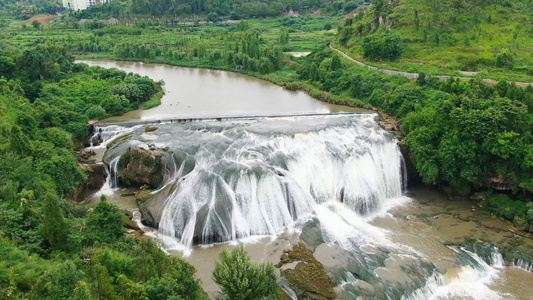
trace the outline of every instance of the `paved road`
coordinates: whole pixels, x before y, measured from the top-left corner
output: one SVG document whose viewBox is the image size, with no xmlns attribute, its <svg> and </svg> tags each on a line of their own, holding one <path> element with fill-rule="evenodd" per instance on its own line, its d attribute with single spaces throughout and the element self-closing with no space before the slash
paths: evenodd
<svg viewBox="0 0 533 300">
<path fill-rule="evenodd" d="M 347 59 L 355 63 L 360 66 L 368 68 L 368 69 L 384 73 L 390 75 L 398 75 L 413 79 L 418 77 L 418 73 L 413 73 L 391 70 L 387 69 L 383 69 L 368 65 L 364 63 L 354 59 L 346 54 L 346 53 L 330 45 L 329 47 L 333 50 L 337 51 L 340 54 Z M 442 75 L 438 76 L 434 76 L 440 79 L 445 80 L 449 79 L 450 77 L 457 78 L 467 81 L 473 78 L 471 77 L 463 77 L 451 76 Z M 529 85 L 533 85 L 533 83 L 523 82 L 514 82 L 518 86 L 526 87 Z M 488 83 L 495 84 L 499 82 L 496 80 L 488 79 L 483 79 L 481 80 Z M 508 83 L 512 83 L 509 80 Z"/>
</svg>

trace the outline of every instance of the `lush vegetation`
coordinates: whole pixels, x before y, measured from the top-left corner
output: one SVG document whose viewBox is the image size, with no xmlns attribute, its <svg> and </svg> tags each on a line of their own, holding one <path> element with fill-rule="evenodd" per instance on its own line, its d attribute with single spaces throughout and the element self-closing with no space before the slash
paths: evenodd
<svg viewBox="0 0 533 300">
<path fill-rule="evenodd" d="M 343 9 L 350 10 L 354 9 L 364 1 L 354 1 L 294 0 L 229 0 L 225 1 L 215 0 L 186 0 L 182 1 L 158 0 L 149 1 L 147 0 L 117 0 L 108 5 L 104 5 L 92 7 L 85 11 L 78 12 L 75 16 L 79 18 L 92 18 L 97 17 L 102 18 L 132 16 L 162 16 L 171 18 L 188 17 L 192 15 L 197 16 L 205 16 L 208 21 L 218 21 L 223 18 L 235 20 L 242 19 L 272 17 L 278 16 L 290 11 L 313 11 L 319 9 L 323 9 L 331 13 L 336 13 Z"/>
<path fill-rule="evenodd" d="M 22 51 L 3 43 L 0 52 L 0 137 L 0 295 L 5 299 L 164 299 L 172 297 L 183 299 L 201 299 L 206 297 L 194 275 L 194 268 L 183 260 L 164 254 L 151 239 L 126 237 L 122 212 L 104 199 L 91 208 L 65 199 L 79 186 L 85 175 L 78 167 L 74 149 L 88 134 L 87 121 L 91 118 L 98 118 L 136 108 L 156 91 L 157 84 L 149 79 L 119 71 L 73 64 L 73 58 L 64 47 L 44 44 Z"/>
<path fill-rule="evenodd" d="M 375 59 L 384 60 L 381 64 L 385 64 L 390 68 L 419 73 L 460 75 L 457 70 L 481 72 L 484 77 L 499 79 L 533 82 L 532 46 L 533 42 L 533 7 L 530 0 L 506 1 L 489 0 L 485 1 L 465 0 L 447 1 L 423 0 L 394 1 L 375 0 L 369 9 L 346 21 L 340 29 L 338 37 L 338 45 L 349 52 L 352 56 L 367 60 L 372 64 Z M 390 33 L 401 40 L 402 56 L 398 57 L 383 55 L 376 57 L 366 50 L 370 41 L 384 39 Z M 379 52 L 389 52 L 385 43 Z"/>
<path fill-rule="evenodd" d="M 526 231 L 533 223 L 533 87 L 522 88 L 505 80 L 533 81 L 531 71 L 531 6 L 525 1 L 458 1 L 441 2 L 429 0 L 389 1 L 376 0 L 370 8 L 343 22 L 335 37 L 339 17 L 311 16 L 252 19 L 235 23 L 219 22 L 221 17 L 234 19 L 278 15 L 290 9 L 322 9 L 335 15 L 353 11 L 360 2 L 283 1 L 182 1 L 117 1 L 76 13 L 66 14 L 49 24 L 22 22 L 20 2 L 0 0 L 0 28 L 0 221 L 0 294 L 7 298 L 94 299 L 201 299 L 206 297 L 194 276 L 194 268 L 180 259 L 166 256 L 151 240 L 124 236 L 121 211 L 104 200 L 92 208 L 65 200 L 86 176 L 77 166 L 74 150 L 87 135 L 87 121 L 124 113 L 153 97 L 144 107 L 158 105 L 158 83 L 134 74 L 73 63 L 73 57 L 125 59 L 171 63 L 180 65 L 232 69 L 239 65 L 247 72 L 293 89 L 301 89 L 322 100 L 346 105 L 374 107 L 398 118 L 414 165 L 423 182 L 441 187 L 452 195 L 479 192 L 487 209 L 510 220 Z M 265 296 L 274 295 L 272 267 L 252 265 L 242 249 L 222 254 L 214 278 L 230 298 L 236 286 L 260 286 Z M 362 57 L 372 63 L 421 73 L 417 80 L 381 74 L 353 64 L 324 46 L 334 41 L 353 56 Z M 483 72 L 469 82 L 452 79 L 444 81 L 428 74 L 454 73 L 456 68 Z M 285 51 L 306 51 L 316 49 L 306 58 L 287 57 Z M 482 82 L 484 76 L 506 79 L 495 85 Z M 243 266 L 242 280 L 232 280 L 237 265 Z M 182 16 L 189 10 L 210 24 Z M 99 19 L 119 17 L 119 24 L 108 25 Z M 94 18 L 91 22 L 79 23 L 80 18 Z"/>
</svg>

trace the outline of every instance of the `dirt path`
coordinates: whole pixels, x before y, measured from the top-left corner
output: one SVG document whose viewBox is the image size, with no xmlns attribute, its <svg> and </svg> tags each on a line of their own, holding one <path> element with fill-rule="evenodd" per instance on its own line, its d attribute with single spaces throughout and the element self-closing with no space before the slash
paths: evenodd
<svg viewBox="0 0 533 300">
<path fill-rule="evenodd" d="M 46 23 L 50 23 L 52 19 L 58 17 L 57 15 L 42 15 L 38 16 L 35 16 L 30 18 L 26 20 L 26 22 L 31 23 L 34 21 L 37 21 L 42 24 Z"/>
<path fill-rule="evenodd" d="M 366 64 L 357 60 L 356 60 L 349 56 L 344 52 L 330 45 L 329 47 L 333 50 L 337 51 L 340 54 L 347 59 L 355 63 L 360 66 L 368 68 L 368 69 L 384 73 L 390 75 L 398 75 L 413 79 L 418 77 L 418 73 L 412 73 L 392 70 L 386 69 L 382 69 L 372 66 Z M 454 78 L 458 78 L 465 81 L 472 79 L 472 77 L 460 77 L 454 76 L 441 75 L 437 76 L 434 76 L 442 80 L 446 80 L 452 77 Z M 514 82 L 517 86 L 526 87 L 529 85 L 533 85 L 533 83 L 523 82 Z M 499 82 L 497 80 L 489 79 L 483 79 L 481 80 L 487 83 L 495 84 Z M 508 83 L 512 83 L 510 80 Z"/>
</svg>

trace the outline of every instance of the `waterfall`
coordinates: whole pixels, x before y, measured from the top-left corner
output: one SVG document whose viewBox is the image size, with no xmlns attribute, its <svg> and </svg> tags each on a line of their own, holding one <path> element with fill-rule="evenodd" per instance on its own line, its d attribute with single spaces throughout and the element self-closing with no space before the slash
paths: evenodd
<svg viewBox="0 0 533 300">
<path fill-rule="evenodd" d="M 523 260 L 524 259 L 514 259 L 513 262 L 513 266 L 516 267 L 523 269 L 529 272 L 533 272 L 533 265 L 531 262 Z"/>
<path fill-rule="evenodd" d="M 463 298 L 498 299 L 508 294 L 495 292 L 489 286 L 503 269 L 504 263 L 498 248 L 494 247 L 484 261 L 477 255 L 461 248 L 453 248 L 457 267 L 435 267 L 424 255 L 404 245 L 391 241 L 388 231 L 368 223 L 377 216 L 381 216 L 389 209 L 410 199 L 401 195 L 406 186 L 406 168 L 394 135 L 381 129 L 374 120 L 373 114 L 335 116 L 267 118 L 224 121 L 210 121 L 159 125 L 156 130 L 132 129 L 128 137 L 112 145 L 106 153 L 106 160 L 110 162 L 111 179 L 116 172 L 119 158 L 130 146 L 150 147 L 162 155 L 164 182 L 140 208 L 145 221 L 157 228 L 157 235 L 166 250 L 178 250 L 189 255 L 193 245 L 242 240 L 249 237 L 273 236 L 292 229 L 299 233 L 302 242 L 316 241 L 314 255 L 321 261 L 336 283 L 339 297 L 343 299 L 365 298 L 442 299 Z M 530 270 L 531 265 L 516 260 L 514 264 Z M 291 298 L 297 297 L 287 284 L 284 289 Z"/>
<path fill-rule="evenodd" d="M 97 145 L 93 145 L 94 141 L 98 141 L 98 147 L 104 147 L 111 141 L 117 137 L 124 134 L 131 132 L 136 129 L 140 127 L 139 125 L 130 127 L 125 127 L 117 125 L 102 126 L 94 125 L 94 131 L 92 136 L 90 140 L 91 147 L 95 147 Z"/>
<path fill-rule="evenodd" d="M 502 255 L 499 248 L 494 246 L 492 249 L 490 259 L 490 265 L 497 268 L 505 267 L 505 263 Z"/>
<path fill-rule="evenodd" d="M 404 183 L 401 155 L 394 135 L 381 129 L 374 120 L 375 114 L 362 114 L 321 117 L 293 117 L 225 122 L 200 122 L 185 124 L 168 124 L 159 126 L 157 131 L 148 133 L 141 129 L 132 131 L 132 141 L 118 147 L 127 147 L 131 144 L 142 145 L 149 144 L 168 149 L 163 152 L 174 174 L 168 174 L 165 186 L 155 193 L 165 193 L 164 206 L 157 221 L 159 234 L 175 239 L 179 244 L 189 247 L 193 244 L 206 244 L 234 240 L 251 236 L 274 235 L 325 209 L 343 210 L 348 209 L 358 216 L 369 216 L 383 208 L 388 199 L 400 197 Z M 122 150 L 109 151 L 118 156 Z"/>
<path fill-rule="evenodd" d="M 106 195 L 110 195 L 118 188 L 117 167 L 121 156 L 117 156 L 110 161 L 109 166 L 110 167 L 106 166 L 106 170 L 108 175 L 103 185 L 96 195 L 97 196 Z"/>
</svg>

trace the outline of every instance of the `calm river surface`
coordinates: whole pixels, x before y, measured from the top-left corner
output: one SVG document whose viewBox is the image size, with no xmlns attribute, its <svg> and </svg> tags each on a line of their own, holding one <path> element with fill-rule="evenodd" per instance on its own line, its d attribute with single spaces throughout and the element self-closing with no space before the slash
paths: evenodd
<svg viewBox="0 0 533 300">
<path fill-rule="evenodd" d="M 147 76 L 156 81 L 163 80 L 165 93 L 160 106 L 147 110 L 136 110 L 123 115 L 106 119 L 106 121 L 118 121 L 136 119 L 163 119 L 179 117 L 205 117 L 251 115 L 275 115 L 286 114 L 344 112 L 360 112 L 364 109 L 330 104 L 316 100 L 302 91 L 290 91 L 274 84 L 248 75 L 232 72 L 207 69 L 182 67 L 160 64 L 137 62 L 109 61 L 94 61 L 80 60 L 76 62 L 86 63 L 91 66 L 97 65 L 107 68 L 114 68 Z"/>
<path fill-rule="evenodd" d="M 491 217 L 482 211 L 472 209 L 473 203 L 468 201 L 451 201 L 435 190 L 425 187 L 420 187 L 409 190 L 410 197 L 388 199 L 387 210 L 371 218 L 361 219 L 360 225 L 369 240 L 373 240 L 372 233 L 382 234 L 385 247 L 407 249 L 432 263 L 440 275 L 429 279 L 425 287 L 419 289 L 417 293 L 410 295 L 407 299 L 533 299 L 533 273 L 517 267 L 499 265 L 471 267 L 460 263 L 456 249 L 447 245 L 460 243 L 468 238 L 491 240 L 500 243 L 512 243 L 533 249 L 533 240 L 510 233 L 505 222 Z M 357 111 L 357 109 L 323 103 L 301 92 L 294 92 L 250 76 L 230 72 L 134 62 L 94 61 L 77 61 L 109 68 L 113 67 L 147 76 L 155 80 L 164 80 L 166 93 L 160 106 L 149 110 L 140 110 L 108 120 L 113 121 L 136 119 L 156 119 L 180 117 L 295 114 L 304 113 L 324 113 L 342 111 Z M 205 290 L 215 296 L 218 288 L 212 279 L 211 273 L 218 256 L 223 249 L 234 247 L 235 242 L 204 246 L 196 246 L 190 251 L 169 251 L 184 258 L 196 266 L 198 277 L 202 280 Z M 255 261 L 269 261 L 277 263 L 283 250 L 291 248 L 299 239 L 299 232 L 289 229 L 275 236 L 251 238 L 245 241 L 245 248 Z M 373 271 L 387 284 L 408 281 L 402 268 L 410 264 L 413 256 L 399 253 L 387 259 L 384 266 Z M 132 190 L 107 187 L 99 193 L 106 193 L 111 201 L 128 210 L 137 210 L 137 205 L 132 196 Z M 333 257 L 337 245 L 324 243 L 315 250 L 315 256 L 328 268 L 333 269 L 344 262 Z M 354 278 L 353 282 L 345 282 L 361 288 L 372 289 L 360 283 Z M 158 232 L 144 227 L 148 235 L 157 236 Z M 362 247 L 371 248 L 372 243 Z M 104 146 L 99 152 L 105 151 Z"/>
</svg>

